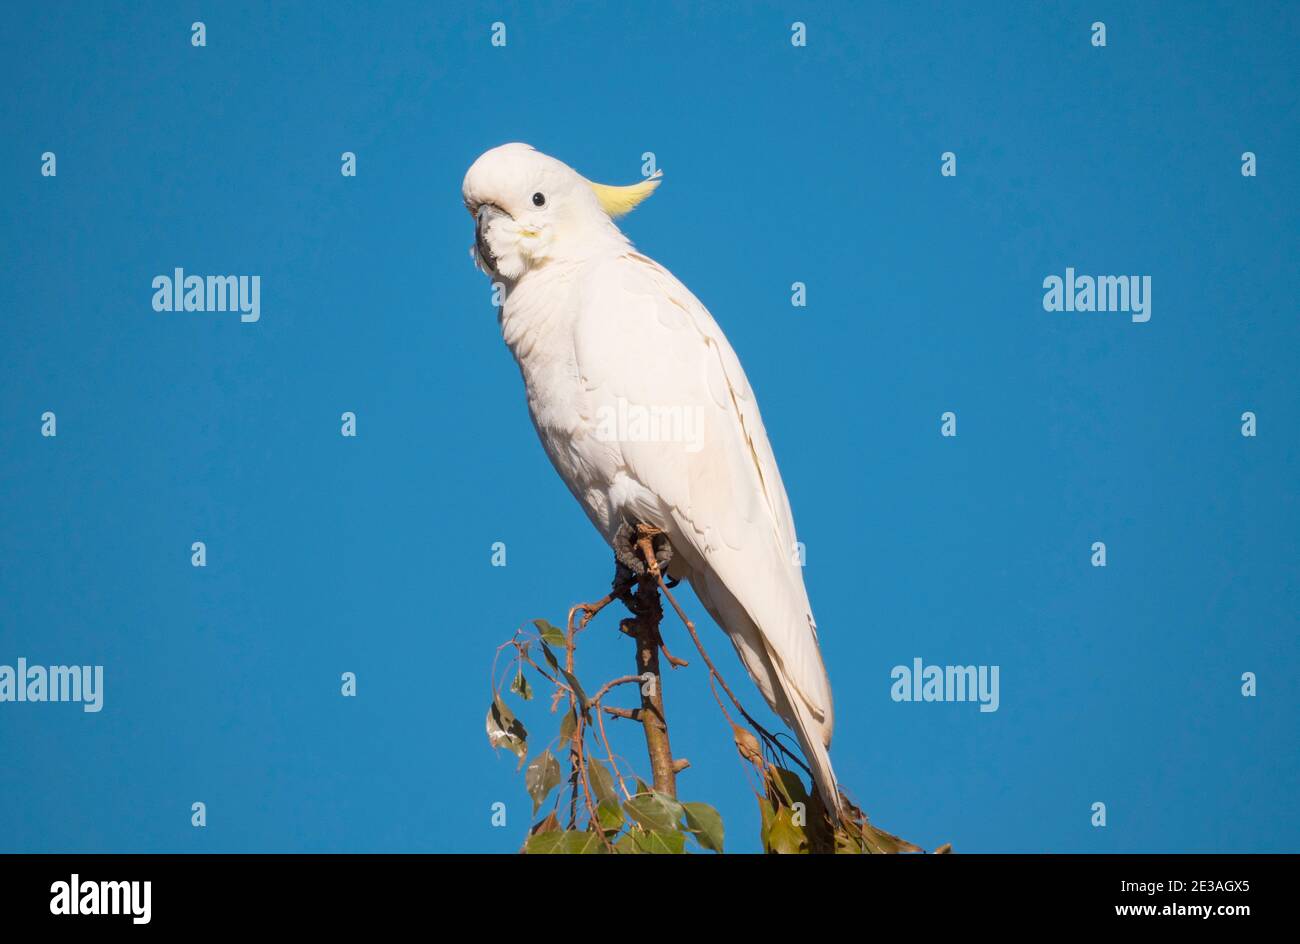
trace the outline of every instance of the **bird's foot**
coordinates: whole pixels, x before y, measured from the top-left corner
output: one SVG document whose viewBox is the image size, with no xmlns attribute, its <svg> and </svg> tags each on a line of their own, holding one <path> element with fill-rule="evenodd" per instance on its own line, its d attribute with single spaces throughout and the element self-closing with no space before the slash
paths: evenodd
<svg viewBox="0 0 1300 944">
<path fill-rule="evenodd" d="M 633 579 L 643 578 L 647 573 L 656 578 L 666 574 L 673 555 L 672 547 L 666 533 L 659 529 L 639 522 L 631 523 L 624 521 L 614 535 L 613 548 L 617 564 L 631 572 Z"/>
<path fill-rule="evenodd" d="M 636 589 L 639 583 L 647 580 L 652 588 L 661 578 L 666 579 L 666 586 L 675 587 L 679 581 L 668 577 L 668 569 L 673 557 L 672 547 L 666 532 L 644 523 L 624 521 L 617 530 L 612 541 L 616 567 L 612 595 L 622 601 L 633 612 L 639 614 L 644 610 L 642 596 Z"/>
<path fill-rule="evenodd" d="M 636 638 L 648 621 L 655 643 L 671 666 L 678 667 L 689 665 L 686 661 L 675 657 L 664 644 L 658 628 L 662 613 L 658 590 L 659 581 L 666 578 L 673 553 L 667 534 L 661 530 L 642 523 L 625 521 L 615 533 L 613 543 L 616 569 L 611 596 L 622 601 L 634 617 L 620 621 L 619 631 Z M 678 581 L 669 579 L 664 586 L 675 586 Z"/>
</svg>

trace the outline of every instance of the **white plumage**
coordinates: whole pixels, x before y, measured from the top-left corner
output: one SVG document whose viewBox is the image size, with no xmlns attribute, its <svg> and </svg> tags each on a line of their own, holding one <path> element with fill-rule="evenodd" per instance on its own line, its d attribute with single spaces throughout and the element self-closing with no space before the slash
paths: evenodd
<svg viewBox="0 0 1300 944">
<path fill-rule="evenodd" d="M 622 522 L 643 522 L 665 531 L 674 550 L 670 575 L 688 580 L 703 604 L 727 634 L 765 700 L 798 736 L 826 806 L 837 813 L 841 802 L 827 751 L 833 726 L 832 699 L 799 562 L 791 510 L 752 390 L 728 341 L 706 308 L 667 270 L 635 250 L 610 217 L 630 210 L 653 191 L 657 178 L 623 189 L 593 184 L 562 163 L 519 143 L 489 150 L 470 167 L 462 194 L 477 223 L 475 260 L 507 289 L 500 317 L 503 335 L 521 370 L 533 423 L 552 463 L 601 534 L 611 543 Z"/>
</svg>

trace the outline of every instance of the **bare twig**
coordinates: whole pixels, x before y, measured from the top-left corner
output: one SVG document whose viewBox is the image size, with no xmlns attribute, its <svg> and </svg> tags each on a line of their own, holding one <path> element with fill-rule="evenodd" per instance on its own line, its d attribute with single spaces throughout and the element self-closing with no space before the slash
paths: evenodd
<svg viewBox="0 0 1300 944">
<path fill-rule="evenodd" d="M 704 648 L 693 623 L 686 615 L 660 576 L 658 580 L 658 586 L 671 604 L 678 617 L 687 629 L 708 670 L 712 679 L 722 688 L 737 710 L 764 740 L 768 744 L 778 750 L 811 776 L 811 771 L 802 760 L 791 752 L 772 734 L 749 714 L 717 670 Z"/>
<path fill-rule="evenodd" d="M 613 847 L 600 823 L 590 784 L 587 758 L 585 754 L 585 744 L 586 712 L 579 711 L 573 736 L 574 752 L 574 767 L 580 779 L 591 825 L 599 834 L 606 847 L 612 851 Z M 610 690 L 619 685 L 639 683 L 641 679 L 637 676 L 624 676 L 606 683 L 589 702 L 590 707 L 596 710 L 597 717 L 600 718 L 601 700 Z"/>
<path fill-rule="evenodd" d="M 607 708 L 602 705 L 602 711 L 596 711 L 597 726 L 605 749 L 607 759 L 618 784 L 624 795 L 625 799 L 630 799 L 632 795 L 627 786 L 617 763 L 616 758 L 604 726 L 603 712 L 614 713 L 615 709 Z M 634 720 L 640 720 L 638 715 Z M 633 715 L 636 712 L 628 712 Z"/>
<path fill-rule="evenodd" d="M 641 718 L 640 709 L 628 709 L 612 706 L 602 706 L 602 710 L 611 716 L 625 719 L 640 722 Z"/>
</svg>

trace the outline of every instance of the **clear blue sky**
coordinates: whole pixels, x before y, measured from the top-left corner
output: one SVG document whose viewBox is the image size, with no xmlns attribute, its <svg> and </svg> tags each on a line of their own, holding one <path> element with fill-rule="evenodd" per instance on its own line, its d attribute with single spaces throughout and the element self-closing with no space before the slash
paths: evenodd
<svg viewBox="0 0 1300 944">
<path fill-rule="evenodd" d="M 0 246 L 0 662 L 104 664 L 105 708 L 0 703 L 0 850 L 515 850 L 529 809 L 511 758 L 488 748 L 483 728 L 492 651 L 519 625 L 605 591 L 610 555 L 549 466 L 528 421 L 518 373 L 500 339 L 459 191 L 465 168 L 489 146 L 526 140 L 600 181 L 632 182 L 652 150 L 667 182 L 624 228 L 696 293 L 726 330 L 757 392 L 807 550 L 806 576 L 837 701 L 836 769 L 875 822 L 928 847 L 948 840 L 964 851 L 1295 850 L 1300 510 L 1297 506 L 1297 57 L 1300 11 L 1294 4 L 1162 3 L 620 5 L 237 3 L 13 4 L 0 37 Z M 692 761 L 680 792 L 720 807 L 732 849 L 757 849 L 756 807 L 697 663 L 667 680 L 675 749 Z M 999 665 L 1001 708 L 891 702 L 890 668 L 912 661 Z M 191 273 L 261 275 L 261 318 L 153 311 L 151 279 L 180 265 Z M 1043 311 L 1043 278 L 1078 272 L 1152 276 L 1153 318 Z M 632 656 L 607 614 L 583 641 L 584 679 L 622 675 Z M 732 683 L 758 704 L 723 638 L 686 593 Z M 339 696 L 341 672 L 358 673 L 358 698 Z M 359 437 L 339 436 L 342 411 L 357 412 Z M 508 803 L 509 827 L 491 828 L 490 804 Z M 357 153 L 358 177 L 340 176 L 340 152 Z M 194 540 L 208 543 L 208 567 L 189 566 Z M 492 542 L 508 544 L 508 567 L 489 566 Z M 794 19 L 808 23 L 807 48 L 789 44 Z M 189 826 L 193 801 L 208 804 L 208 827 Z M 808 307 L 790 307 L 793 281 L 808 284 Z M 190 46 L 190 23 L 206 22 L 207 48 Z M 1107 48 L 1089 44 L 1092 21 L 1107 23 Z M 1258 437 L 1239 434 L 1244 410 L 1257 412 Z M 1108 567 L 1090 566 L 1092 542 L 1107 543 Z M 57 439 L 39 435 L 44 411 L 57 413 Z M 42 152 L 57 153 L 57 178 L 40 176 Z M 489 44 L 492 21 L 507 23 L 507 47 Z M 959 417 L 955 440 L 938 434 L 946 410 Z M 1258 697 L 1240 694 L 1244 671 L 1258 673 Z M 1258 154 L 1258 177 L 1240 175 L 1245 150 Z M 524 720 L 539 731 L 554 726 L 534 705 Z M 959 158 L 955 179 L 938 173 L 946 150 Z M 1107 828 L 1089 825 L 1096 801 L 1107 803 Z M 687 655 L 689 642 L 669 623 L 669 646 Z"/>
</svg>

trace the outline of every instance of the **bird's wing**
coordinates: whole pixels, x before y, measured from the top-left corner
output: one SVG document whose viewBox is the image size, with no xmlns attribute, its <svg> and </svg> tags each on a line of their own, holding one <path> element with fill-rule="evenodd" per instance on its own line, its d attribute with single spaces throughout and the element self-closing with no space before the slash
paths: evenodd
<svg viewBox="0 0 1300 944">
<path fill-rule="evenodd" d="M 632 251 L 600 264 L 585 283 L 575 340 L 575 363 L 591 404 L 599 409 L 643 410 L 642 416 L 679 417 L 682 442 L 664 442 L 664 426 L 640 440 L 631 427 L 619 441 L 624 471 L 657 500 L 659 508 L 642 508 L 648 522 L 668 529 L 678 553 L 703 562 L 742 607 L 757 628 L 790 697 L 800 696 L 821 727 L 822 741 L 828 741 L 832 717 L 831 694 L 795 549 L 795 531 L 788 501 L 753 393 L 735 354 L 710 313 L 676 278 L 652 260 Z M 724 626 L 735 638 L 741 629 Z"/>
</svg>

